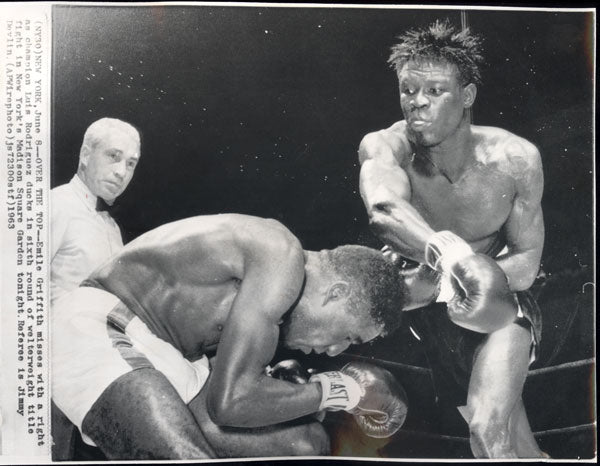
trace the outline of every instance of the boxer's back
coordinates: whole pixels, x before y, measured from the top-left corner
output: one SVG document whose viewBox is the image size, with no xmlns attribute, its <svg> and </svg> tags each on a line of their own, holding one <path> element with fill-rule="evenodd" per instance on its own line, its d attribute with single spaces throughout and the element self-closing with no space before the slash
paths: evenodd
<svg viewBox="0 0 600 466">
<path fill-rule="evenodd" d="M 163 225 L 141 236 L 129 244 L 117 255 L 93 274 L 90 279 L 117 296 L 161 338 L 171 343 L 190 359 L 194 359 L 211 350 L 215 349 L 240 283 L 243 278 L 245 251 L 250 248 L 257 247 L 260 242 L 296 241 L 289 231 L 276 221 L 234 214 L 194 217 Z"/>
</svg>

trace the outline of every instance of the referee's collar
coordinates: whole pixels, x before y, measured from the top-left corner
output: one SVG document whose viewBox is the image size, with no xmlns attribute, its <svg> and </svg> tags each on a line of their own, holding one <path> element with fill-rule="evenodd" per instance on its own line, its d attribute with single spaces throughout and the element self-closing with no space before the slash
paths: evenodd
<svg viewBox="0 0 600 466">
<path fill-rule="evenodd" d="M 77 196 L 86 206 L 86 207 L 92 211 L 96 211 L 97 200 L 97 196 L 94 195 L 77 174 L 75 174 L 72 179 L 70 183 L 74 191 Z"/>
</svg>

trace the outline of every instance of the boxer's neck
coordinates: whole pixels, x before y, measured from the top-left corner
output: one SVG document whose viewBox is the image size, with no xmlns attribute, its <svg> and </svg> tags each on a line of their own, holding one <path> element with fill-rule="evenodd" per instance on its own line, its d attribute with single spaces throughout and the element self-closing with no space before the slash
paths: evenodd
<svg viewBox="0 0 600 466">
<path fill-rule="evenodd" d="M 428 163 L 451 183 L 455 183 L 460 177 L 465 169 L 468 165 L 473 156 L 471 126 L 467 116 L 465 115 L 456 131 L 442 142 L 434 146 L 416 146 L 414 156 L 420 157 Z"/>
</svg>

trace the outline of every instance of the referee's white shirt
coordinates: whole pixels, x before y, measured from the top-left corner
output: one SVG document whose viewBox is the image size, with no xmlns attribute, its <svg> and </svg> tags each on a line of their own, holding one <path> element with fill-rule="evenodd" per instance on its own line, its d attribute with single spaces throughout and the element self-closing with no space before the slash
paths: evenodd
<svg viewBox="0 0 600 466">
<path fill-rule="evenodd" d="M 68 183 L 52 189 L 50 198 L 51 220 L 51 303 L 75 288 L 97 268 L 123 247 L 123 243 L 120 230 L 113 218 L 105 211 L 96 211 L 97 198 L 76 174 Z"/>
</svg>

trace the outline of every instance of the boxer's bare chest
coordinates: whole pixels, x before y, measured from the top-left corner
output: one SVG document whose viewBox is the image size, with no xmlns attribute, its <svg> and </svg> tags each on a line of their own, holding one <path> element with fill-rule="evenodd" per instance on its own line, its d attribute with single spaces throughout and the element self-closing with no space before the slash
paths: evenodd
<svg viewBox="0 0 600 466">
<path fill-rule="evenodd" d="M 515 190 L 513 178 L 494 167 L 474 160 L 458 178 L 452 182 L 435 170 L 423 170 L 412 162 L 407 165 L 406 170 L 410 180 L 412 192 L 411 203 L 435 231 L 450 229 L 472 243 L 491 241 L 507 220 L 513 205 Z"/>
<path fill-rule="evenodd" d="M 159 299 L 154 298 L 152 303 L 147 303 L 146 307 L 154 309 L 161 317 L 165 326 L 170 329 L 174 343 L 186 357 L 193 359 L 216 349 L 219 342 L 233 303 L 239 289 L 240 281 L 235 278 L 211 284 L 207 283 L 200 284 L 182 281 L 162 288 Z"/>
</svg>

